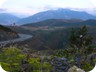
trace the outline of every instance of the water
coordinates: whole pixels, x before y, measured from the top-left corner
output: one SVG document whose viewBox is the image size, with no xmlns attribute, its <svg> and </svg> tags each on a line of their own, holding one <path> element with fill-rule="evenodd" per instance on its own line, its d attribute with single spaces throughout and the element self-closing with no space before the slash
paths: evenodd
<svg viewBox="0 0 96 72">
<path fill-rule="evenodd" d="M 32 38 L 32 35 L 22 34 L 18 34 L 19 36 L 20 37 L 12 40 L 2 41 L 0 41 L 1 48 L 2 47 L 3 47 L 7 44 L 19 42 L 24 41 L 28 39 Z"/>
</svg>

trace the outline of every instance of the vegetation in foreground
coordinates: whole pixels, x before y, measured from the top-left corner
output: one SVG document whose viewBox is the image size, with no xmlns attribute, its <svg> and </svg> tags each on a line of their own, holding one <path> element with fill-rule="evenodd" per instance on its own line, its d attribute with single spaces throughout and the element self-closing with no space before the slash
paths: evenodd
<svg viewBox="0 0 96 72">
<path fill-rule="evenodd" d="M 15 47 L 11 47 L 3 49 L 2 50 L 0 54 L 0 61 L 2 65 L 2 66 L 6 71 L 13 72 L 58 72 L 58 69 L 60 69 L 64 71 L 64 72 L 68 71 L 69 68 L 75 65 L 80 68 L 86 71 L 86 72 L 92 69 L 93 68 L 96 61 L 96 48 L 93 43 L 92 41 L 92 37 L 88 34 L 88 30 L 87 29 L 86 26 L 83 27 L 76 31 L 73 29 L 71 30 L 69 41 L 70 42 L 68 47 L 64 49 L 60 49 L 54 50 L 52 55 L 46 56 L 42 55 L 44 56 L 38 55 L 38 51 L 36 54 L 36 56 L 33 56 L 32 52 L 31 55 L 29 52 L 25 52 L 25 51 Z M 66 70 L 61 69 L 61 68 L 62 67 Z M 59 68 L 58 66 L 59 64 Z M 56 69 L 57 67 L 57 71 Z M 88 67 L 90 68 L 87 68 Z"/>
<path fill-rule="evenodd" d="M 46 61 L 42 62 L 42 61 L 39 57 L 35 58 L 31 57 L 27 54 L 24 54 L 20 49 L 13 47 L 9 47 L 11 48 L 8 48 L 4 50 L 3 51 L 0 55 L 0 59 L 2 67 L 7 71 L 12 72 L 42 72 L 40 71 L 45 72 L 51 72 L 49 71 L 53 68 L 52 67 L 50 63 Z"/>
</svg>

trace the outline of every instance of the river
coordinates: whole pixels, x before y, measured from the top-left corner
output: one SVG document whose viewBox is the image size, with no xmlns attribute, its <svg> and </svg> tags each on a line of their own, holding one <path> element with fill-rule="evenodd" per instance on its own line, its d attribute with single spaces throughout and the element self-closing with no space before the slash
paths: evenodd
<svg viewBox="0 0 96 72">
<path fill-rule="evenodd" d="M 32 35 L 22 34 L 18 34 L 19 36 L 19 38 L 16 38 L 12 40 L 2 41 L 0 41 L 1 48 L 3 45 L 3 47 L 7 44 L 19 42 L 24 41 L 28 39 L 32 38 Z"/>
</svg>

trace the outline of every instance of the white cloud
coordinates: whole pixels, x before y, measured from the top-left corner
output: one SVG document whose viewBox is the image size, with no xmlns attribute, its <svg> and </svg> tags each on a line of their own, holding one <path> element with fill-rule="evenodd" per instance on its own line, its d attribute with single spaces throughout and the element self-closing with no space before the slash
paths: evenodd
<svg viewBox="0 0 96 72">
<path fill-rule="evenodd" d="M 96 0 L 89 0 L 94 6 L 95 8 L 96 6 Z"/>
<path fill-rule="evenodd" d="M 5 2 L 8 0 L 0 0 L 0 8 L 4 3 Z"/>
<path fill-rule="evenodd" d="M 95 0 L 0 0 L 1 1 L 0 4 L 3 6 L 1 7 L 8 10 L 5 12 L 16 13 L 24 14 L 28 15 L 32 15 L 36 13 L 41 11 L 53 9 L 62 8 L 76 8 L 84 10 L 86 9 L 86 12 L 87 11 L 89 11 L 89 13 L 94 13 L 94 8 L 96 8 L 95 6 L 96 4 Z M 88 9 L 90 9 L 92 10 L 87 10 Z"/>
</svg>

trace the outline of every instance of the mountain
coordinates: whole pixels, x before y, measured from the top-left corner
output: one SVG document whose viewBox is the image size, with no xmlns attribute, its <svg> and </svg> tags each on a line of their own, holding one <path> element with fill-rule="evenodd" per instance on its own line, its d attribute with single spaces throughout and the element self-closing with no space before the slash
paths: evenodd
<svg viewBox="0 0 96 72">
<path fill-rule="evenodd" d="M 8 28 L 4 26 L 0 25 L 0 41 L 10 40 L 16 38 L 18 38 L 19 37 L 17 33 L 17 32 L 14 31 L 9 28 Z"/>
<path fill-rule="evenodd" d="M 51 10 L 40 12 L 36 14 L 26 18 L 21 19 L 16 23 L 19 24 L 24 24 L 37 22 L 49 19 L 81 19 L 85 20 L 90 19 L 96 19 L 96 16 L 94 16 L 85 12 L 78 11 L 74 11 L 69 9 L 63 9 L 62 8 L 55 10 Z"/>
<path fill-rule="evenodd" d="M 55 19 L 48 19 L 50 20 L 46 20 L 35 23 L 24 24 L 23 26 L 27 26 L 32 27 L 30 26 L 34 27 L 47 26 L 51 27 L 55 26 L 59 27 L 58 26 L 71 27 L 75 27 L 87 25 L 88 26 L 96 26 L 96 20 L 90 20 L 92 19 L 88 20 L 83 20 L 85 21 L 80 20 L 76 21 L 78 20 L 74 21 L 76 20 L 72 21 L 74 20 L 69 20 Z"/>
<path fill-rule="evenodd" d="M 15 16 L 11 14 L 5 13 L 0 13 L 0 24 L 8 25 L 6 24 L 12 24 L 20 19 L 20 18 Z"/>
</svg>

